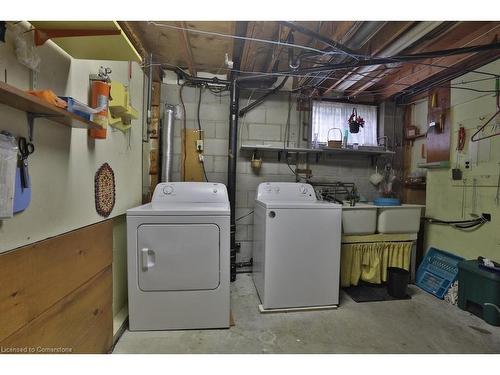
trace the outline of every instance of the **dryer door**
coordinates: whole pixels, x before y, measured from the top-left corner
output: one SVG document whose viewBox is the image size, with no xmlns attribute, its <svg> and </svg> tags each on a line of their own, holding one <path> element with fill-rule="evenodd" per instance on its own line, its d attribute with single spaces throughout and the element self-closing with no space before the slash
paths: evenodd
<svg viewBox="0 0 500 375">
<path fill-rule="evenodd" d="M 170 291 L 193 290 L 209 290 L 216 289 L 219 284 L 220 229 L 216 224 L 145 224 L 140 226 L 137 231 L 138 249 L 138 276 L 139 288 L 144 291 Z"/>
</svg>

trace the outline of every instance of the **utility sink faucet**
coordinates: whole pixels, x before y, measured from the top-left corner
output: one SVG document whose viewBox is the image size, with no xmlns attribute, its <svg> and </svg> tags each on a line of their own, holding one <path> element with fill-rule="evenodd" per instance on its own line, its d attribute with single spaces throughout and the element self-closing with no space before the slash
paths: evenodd
<svg viewBox="0 0 500 375">
<path fill-rule="evenodd" d="M 348 194 L 347 198 L 349 201 L 349 205 L 352 207 L 354 207 L 358 198 L 357 189 L 355 185 L 349 194 Z"/>
</svg>

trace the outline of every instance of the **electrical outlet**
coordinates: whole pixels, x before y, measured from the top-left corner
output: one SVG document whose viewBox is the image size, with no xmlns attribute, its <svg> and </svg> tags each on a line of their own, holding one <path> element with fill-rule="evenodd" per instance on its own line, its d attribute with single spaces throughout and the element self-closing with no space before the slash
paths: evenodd
<svg viewBox="0 0 500 375">
<path fill-rule="evenodd" d="M 204 143 L 203 145 L 203 140 L 197 140 L 196 143 L 196 148 L 198 152 L 202 152 L 203 151 Z"/>
</svg>

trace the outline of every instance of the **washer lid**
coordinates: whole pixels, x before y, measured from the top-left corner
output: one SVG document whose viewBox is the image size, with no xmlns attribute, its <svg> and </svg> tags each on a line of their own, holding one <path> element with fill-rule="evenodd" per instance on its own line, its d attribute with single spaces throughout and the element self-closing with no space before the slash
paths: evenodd
<svg viewBox="0 0 500 375">
<path fill-rule="evenodd" d="M 262 206 L 266 209 L 337 209 L 341 210 L 342 206 L 339 204 L 329 202 L 321 201 L 305 201 L 301 202 L 295 201 L 268 201 L 256 200 L 255 203 Z"/>
<path fill-rule="evenodd" d="M 153 202 L 127 210 L 127 216 L 163 216 L 167 215 L 188 216 L 230 216 L 230 208 L 229 203 L 203 203 L 181 202 L 172 203 L 166 202 Z"/>
<path fill-rule="evenodd" d="M 267 182 L 259 184 L 257 191 L 256 199 L 263 201 L 285 201 L 308 202 L 313 202 L 317 200 L 315 192 L 313 188 L 310 184 L 285 182 Z"/>
<path fill-rule="evenodd" d="M 151 202 L 178 203 L 182 202 L 191 203 L 225 203 L 229 202 L 226 186 L 220 183 L 198 182 L 170 182 L 166 183 L 160 183 L 156 186 Z"/>
</svg>

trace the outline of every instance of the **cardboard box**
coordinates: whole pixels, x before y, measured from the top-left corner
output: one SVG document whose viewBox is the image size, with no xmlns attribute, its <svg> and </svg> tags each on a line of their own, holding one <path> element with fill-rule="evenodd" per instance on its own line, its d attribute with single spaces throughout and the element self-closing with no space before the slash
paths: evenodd
<svg viewBox="0 0 500 375">
<path fill-rule="evenodd" d="M 150 151 L 150 165 L 149 174 L 152 175 L 157 175 L 158 173 L 158 150 L 155 149 Z"/>
<path fill-rule="evenodd" d="M 150 128 L 150 138 L 154 139 L 158 138 L 159 134 L 159 119 L 157 118 L 153 118 L 151 119 Z"/>
<path fill-rule="evenodd" d="M 160 106 L 154 105 L 152 105 L 151 110 L 151 118 L 154 119 L 159 119 L 160 117 Z"/>
<path fill-rule="evenodd" d="M 150 178 L 150 190 L 151 194 L 152 194 L 155 188 L 158 183 L 159 179 L 158 180 L 158 175 L 151 175 Z"/>
<path fill-rule="evenodd" d="M 152 106 L 160 106 L 161 90 L 161 83 L 159 82 L 153 82 L 152 84 L 151 103 Z"/>
<path fill-rule="evenodd" d="M 159 139 L 157 138 L 151 138 L 150 141 L 150 148 L 151 150 L 155 149 L 159 149 Z"/>
</svg>

